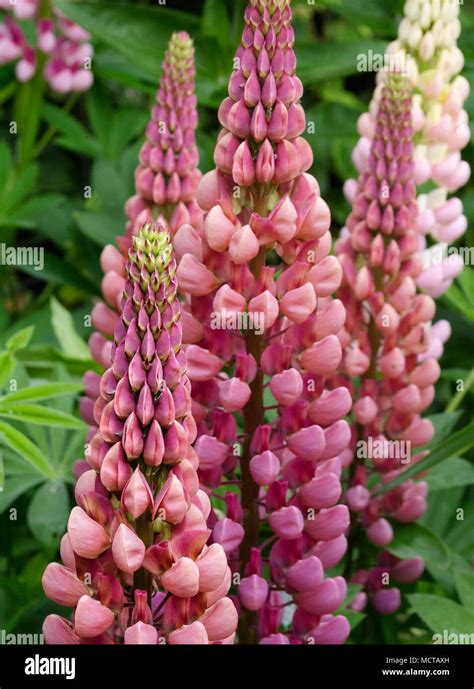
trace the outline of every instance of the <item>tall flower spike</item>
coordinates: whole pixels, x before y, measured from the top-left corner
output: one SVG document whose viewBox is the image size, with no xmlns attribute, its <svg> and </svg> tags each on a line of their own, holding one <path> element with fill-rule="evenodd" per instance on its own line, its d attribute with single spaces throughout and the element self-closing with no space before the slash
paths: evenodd
<svg viewBox="0 0 474 689">
<path fill-rule="evenodd" d="M 108 367 L 111 344 L 110 339 L 114 330 L 124 283 L 126 258 L 133 236 L 141 225 L 158 219 L 163 223 L 167 223 L 173 236 L 179 226 L 191 223 L 198 229 L 202 223 L 202 214 L 195 200 L 195 191 L 201 175 L 197 167 L 199 159 L 195 139 L 195 131 L 197 124 L 196 98 L 194 92 L 194 53 L 193 42 L 187 33 L 181 32 L 172 35 L 165 57 L 159 88 L 146 132 L 147 138 L 140 152 L 140 163 L 135 174 L 136 194 L 125 204 L 128 221 L 125 236 L 117 238 L 120 250 L 111 245 L 105 247 L 100 260 L 104 273 L 102 291 L 105 303 L 99 301 L 93 309 L 92 322 L 97 331 L 91 336 L 89 344 L 93 356 L 104 368 Z M 84 379 L 86 394 L 81 403 L 82 415 L 91 427 L 90 436 L 94 433 L 97 421 L 94 417 L 94 404 L 98 394 L 99 376 L 89 371 Z"/>
<path fill-rule="evenodd" d="M 245 12 L 245 26 L 226 97 L 218 113 L 222 128 L 215 150 L 216 169 L 204 176 L 197 190 L 198 202 L 206 212 L 203 231 L 183 226 L 176 235 L 179 288 L 186 296 L 183 336 L 187 346 L 188 372 L 193 384 L 193 411 L 199 428 L 195 449 L 200 461 L 200 480 L 209 491 L 223 479 L 235 484 L 237 492 L 227 493 L 225 518 L 212 511 L 208 522 L 213 531 L 213 540 L 225 549 L 234 574 L 242 612 L 238 637 L 240 643 L 342 643 L 350 632 L 345 616 L 331 617 L 345 599 L 346 587 L 342 576 L 324 580 L 324 569 L 334 566 L 345 555 L 348 506 L 337 504 L 341 491 L 340 474 L 350 436 L 349 426 L 342 418 L 351 408 L 351 399 L 345 387 L 326 390 L 325 381 L 338 368 L 342 353 L 338 335 L 345 318 L 342 303 L 329 297 L 340 284 L 341 268 L 336 258 L 327 256 L 331 246 L 329 209 L 320 195 L 317 180 L 306 172 L 312 164 L 311 148 L 302 136 L 306 126 L 301 100 L 303 87 L 295 72 L 294 34 L 289 0 L 251 0 Z M 292 622 L 283 622 L 282 603 L 292 600 L 295 604 Z M 243 417 L 243 435 L 238 434 L 237 420 Z M 263 568 L 263 560 L 269 558 L 270 568 Z M 270 541 L 261 535 L 272 533 Z"/>
<path fill-rule="evenodd" d="M 354 396 L 353 423 L 357 432 L 353 438 L 353 456 L 350 468 L 350 486 L 345 496 L 352 513 L 352 538 L 364 531 L 371 542 L 382 549 L 374 569 L 354 572 L 351 558 L 345 571 L 363 585 L 374 608 L 385 615 L 393 612 L 400 606 L 400 591 L 392 585 L 414 581 L 421 575 L 424 566 L 422 559 L 400 560 L 383 550 L 392 540 L 396 523 L 414 522 L 426 511 L 426 482 L 408 480 L 378 497 L 374 495 L 381 486 L 427 453 L 416 453 L 416 449 L 429 443 L 433 435 L 433 425 L 421 416 L 434 399 L 434 385 L 439 375 L 439 365 L 430 352 L 430 323 L 435 314 L 435 303 L 429 295 L 417 293 L 416 281 L 422 269 L 418 250 L 416 189 L 414 181 L 412 106 L 410 85 L 403 76 L 393 74 L 388 76 L 380 96 L 374 134 L 366 170 L 359 177 L 352 210 L 336 246 L 344 276 L 339 295 L 347 310 L 347 319 L 342 340 L 344 347 L 343 367 L 338 381 L 344 380 Z M 352 603 L 359 611 L 365 604 L 366 598 L 360 597 Z M 353 542 L 349 552 L 354 554 L 361 541 Z M 360 386 L 356 387 L 353 382 L 354 377 L 360 378 Z M 370 469 L 362 459 L 371 460 Z M 379 479 L 374 487 L 374 474 Z M 391 584 L 387 586 L 387 573 Z"/>
<path fill-rule="evenodd" d="M 99 429 L 92 439 L 75 491 L 77 506 L 72 510 L 60 551 L 64 564 L 50 563 L 43 576 L 44 591 L 54 601 L 74 608 L 73 626 L 56 616 L 49 616 L 43 625 L 47 643 L 70 643 L 72 637 L 82 643 L 157 643 L 160 638 L 171 644 L 194 643 L 231 643 L 237 623 L 237 611 L 226 595 L 230 585 L 230 571 L 221 545 L 207 546 L 208 497 L 199 487 L 196 455 L 190 444 L 195 440 L 196 428 L 191 412 L 190 386 L 181 341 L 180 306 L 177 297 L 176 265 L 169 233 L 160 226 L 144 226 L 132 240 L 120 316 L 116 326 L 110 367 L 103 374 L 96 408 L 100 410 Z"/>
<path fill-rule="evenodd" d="M 457 44 L 461 29 L 459 17 L 461 3 L 456 0 L 407 0 L 397 39 L 388 48 L 388 57 L 405 70 L 414 89 L 412 113 L 412 121 L 415 132 L 414 179 L 418 185 L 430 181 L 435 185 L 432 191 L 418 195 L 419 213 L 417 223 L 420 251 L 423 251 L 423 270 L 417 279 L 418 286 L 433 297 L 438 297 L 445 292 L 462 269 L 462 259 L 455 254 L 447 256 L 446 247 L 460 238 L 467 228 L 467 220 L 463 213 L 463 205 L 458 197 L 448 197 L 467 183 L 470 175 L 470 165 L 461 159 L 461 151 L 468 143 L 470 136 L 468 117 L 463 105 L 469 94 L 469 82 L 460 74 L 464 63 L 464 57 Z M 369 113 L 362 115 L 359 121 L 359 132 L 362 136 L 353 153 L 354 162 L 360 173 L 366 169 L 368 152 L 373 135 L 378 104 L 382 92 L 385 74 L 381 71 Z M 347 198 L 352 204 L 355 187 L 354 179 L 345 184 Z"/>
</svg>

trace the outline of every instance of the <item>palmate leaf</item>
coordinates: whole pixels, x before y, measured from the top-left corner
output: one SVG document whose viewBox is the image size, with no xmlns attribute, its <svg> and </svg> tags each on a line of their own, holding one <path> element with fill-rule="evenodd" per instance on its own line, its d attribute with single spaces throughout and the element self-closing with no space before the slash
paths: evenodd
<svg viewBox="0 0 474 689">
<path fill-rule="evenodd" d="M 7 405 L 12 405 L 20 403 L 44 400 L 78 393 L 82 390 L 83 386 L 78 383 L 63 382 L 61 383 L 52 383 L 36 384 L 10 393 L 0 398 L 0 406 Z"/>
<path fill-rule="evenodd" d="M 28 404 L 18 404 L 12 405 L 0 403 L 0 417 L 7 418 L 13 421 L 19 421 L 30 424 L 71 429 L 85 429 L 86 427 L 83 421 L 70 414 L 41 405 Z"/>
<path fill-rule="evenodd" d="M 30 463 L 40 474 L 48 478 L 56 479 L 56 473 L 49 460 L 33 442 L 24 434 L 6 422 L 0 421 L 0 440 L 22 457 L 26 461 Z"/>
</svg>

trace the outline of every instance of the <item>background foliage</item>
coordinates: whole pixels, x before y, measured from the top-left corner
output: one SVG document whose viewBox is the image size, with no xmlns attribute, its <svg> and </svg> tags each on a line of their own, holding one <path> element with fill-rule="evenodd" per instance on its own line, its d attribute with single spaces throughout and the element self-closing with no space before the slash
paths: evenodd
<svg viewBox="0 0 474 689">
<path fill-rule="evenodd" d="M 82 372 L 94 366 L 85 343 L 91 332 L 87 316 L 100 291 L 99 251 L 125 229 L 124 202 L 133 192 L 133 173 L 159 76 L 163 53 L 171 31 L 185 29 L 195 37 L 200 124 L 198 134 L 202 171 L 210 170 L 217 127 L 216 111 L 224 96 L 241 30 L 245 0 L 170 0 L 162 7 L 157 2 L 57 0 L 55 4 L 92 34 L 95 51 L 93 89 L 84 96 L 65 99 L 51 93 L 31 101 L 31 84 L 18 85 L 11 67 L 1 67 L 0 76 L 0 243 L 45 248 L 45 269 L 0 267 L 1 301 L 0 322 L 0 627 L 8 632 L 39 632 L 43 616 L 55 606 L 44 600 L 39 581 L 44 568 L 56 554 L 59 536 L 63 533 L 71 503 L 72 463 L 83 455 L 84 427 L 76 412 Z M 431 411 L 437 429 L 431 471 L 429 508 L 420 525 L 402 526 L 390 548 L 398 556 L 424 555 L 428 567 L 422 579 L 410 588 L 400 613 L 386 618 L 349 613 L 354 629 L 352 641 L 367 643 L 430 642 L 433 631 L 474 632 L 472 555 L 474 551 L 474 471 L 471 453 L 462 451 L 472 443 L 472 427 L 457 436 L 454 431 L 464 428 L 472 415 L 472 353 L 474 349 L 474 269 L 469 266 L 439 303 L 438 317 L 448 318 L 454 329 L 441 363 L 442 375 Z M 309 121 L 315 123 L 315 133 L 307 135 L 315 154 L 314 172 L 333 213 L 333 232 L 337 233 L 349 210 L 342 193 L 343 181 L 355 174 L 350 155 L 358 137 L 355 121 L 366 110 L 374 87 L 374 73 L 357 73 L 357 54 L 381 51 L 396 36 L 403 0 L 325 0 L 313 3 L 293 0 L 299 75 L 305 86 L 304 103 Z M 461 6 L 463 33 L 459 44 L 465 55 L 465 76 L 474 84 L 474 6 Z M 474 213 L 474 188 L 471 182 L 461 194 L 469 220 Z M 472 93 L 466 104 L 471 123 L 474 118 L 474 97 Z M 461 243 L 471 247 L 474 231 L 471 226 Z M 463 153 L 474 169 L 473 143 Z M 18 134 L 9 134 L 11 121 L 18 122 Z M 457 391 L 456 381 L 464 379 L 464 391 Z"/>
</svg>

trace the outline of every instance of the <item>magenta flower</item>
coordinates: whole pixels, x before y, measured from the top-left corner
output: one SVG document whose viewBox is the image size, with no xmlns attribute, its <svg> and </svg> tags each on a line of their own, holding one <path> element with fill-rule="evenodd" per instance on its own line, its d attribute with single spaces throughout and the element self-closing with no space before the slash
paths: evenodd
<svg viewBox="0 0 474 689">
<path fill-rule="evenodd" d="M 195 200 L 195 191 L 201 175 L 197 167 L 199 161 L 195 138 L 197 122 L 196 98 L 194 92 L 194 53 L 193 42 L 187 33 L 181 32 L 172 35 L 165 57 L 160 85 L 147 129 L 147 139 L 141 150 L 140 163 L 135 173 L 136 194 L 127 201 L 126 210 L 128 221 L 125 236 L 117 238 L 120 250 L 111 245 L 105 247 L 100 260 L 104 273 L 102 291 L 105 302 L 97 302 L 92 313 L 92 323 L 97 331 L 91 337 L 89 343 L 93 357 L 106 369 L 110 360 L 111 338 L 116 324 L 125 277 L 126 258 L 133 236 L 143 224 L 157 220 L 167 224 L 172 234 L 183 224 L 200 228 L 202 221 L 202 213 Z M 99 376 L 89 371 L 84 380 L 86 395 L 81 402 L 81 411 L 93 434 L 95 424 L 92 413 L 94 403 L 98 396 Z"/>
<path fill-rule="evenodd" d="M 80 92 L 88 90 L 93 82 L 91 63 L 93 55 L 93 48 L 89 42 L 90 36 L 85 30 L 65 17 L 60 10 L 53 8 L 50 15 L 40 11 L 40 0 L 0 0 L 0 9 L 8 13 L 0 24 L 0 64 L 7 64 L 16 60 L 15 70 L 17 79 L 22 82 L 30 81 L 36 73 L 39 55 L 44 64 L 43 75 L 53 90 L 63 94 L 73 91 Z M 30 45 L 22 29 L 16 20 L 34 20 L 36 31 L 36 44 Z"/>
<path fill-rule="evenodd" d="M 191 411 L 190 387 L 181 340 L 180 306 L 177 296 L 176 265 L 168 232 L 157 225 L 144 227 L 132 240 L 120 316 L 116 326 L 110 365 L 100 380 L 100 394 L 93 408 L 98 430 L 92 439 L 75 488 L 76 505 L 69 516 L 67 533 L 61 541 L 62 564 L 50 563 L 43 576 L 43 588 L 51 600 L 74 609 L 72 624 L 56 615 L 48 616 L 43 627 L 47 643 L 95 643 L 156 644 L 161 638 L 171 644 L 190 643 L 231 643 L 237 623 L 237 612 L 231 600 L 225 597 L 231 582 L 225 552 L 219 544 L 206 545 L 210 532 L 205 523 L 211 507 L 206 493 L 199 489 L 197 456 L 190 446 L 197 433 Z"/>
<path fill-rule="evenodd" d="M 426 510 L 427 483 L 408 480 L 377 498 L 372 495 L 380 483 L 370 490 L 372 473 L 384 484 L 427 453 L 416 453 L 416 449 L 426 445 L 433 438 L 433 425 L 421 415 L 431 405 L 440 371 L 436 358 L 442 350 L 434 348 L 429 325 L 435 314 L 435 303 L 431 297 L 417 292 L 416 281 L 423 268 L 418 251 L 416 188 L 414 181 L 412 106 L 410 89 L 404 77 L 393 73 L 388 78 L 380 99 L 367 171 L 360 175 L 352 210 L 336 247 L 344 276 L 339 295 L 347 308 L 347 319 L 342 340 L 344 347 L 343 375 L 354 396 L 353 417 L 356 431 L 353 437 L 354 456 L 350 467 L 350 487 L 345 497 L 353 516 L 353 534 L 364 529 L 369 540 L 381 549 L 389 545 L 394 535 L 394 522 L 406 523 L 416 521 Z M 393 582 L 415 581 L 423 571 L 422 559 L 402 561 L 382 551 L 375 570 L 355 573 L 354 580 L 365 586 L 374 607 L 385 615 L 394 612 L 400 604 L 400 594 L 397 588 L 386 588 L 383 575 L 388 572 Z M 441 337 L 444 326 L 441 321 L 436 327 Z M 372 460 L 370 469 L 359 458 Z M 360 378 L 360 386 L 353 383 L 354 378 Z"/>
<path fill-rule="evenodd" d="M 312 149 L 303 137 L 306 116 L 300 102 L 304 89 L 295 72 L 294 34 L 289 0 L 252 0 L 245 11 L 245 28 L 229 85 L 229 95 L 218 110 L 222 128 L 215 150 L 216 169 L 204 176 L 197 190 L 198 203 L 206 213 L 203 230 L 185 223 L 174 236 L 180 291 L 184 294 L 183 333 L 187 348 L 188 373 L 193 384 L 193 412 L 199 429 L 195 449 L 200 461 L 200 479 L 208 492 L 224 483 L 235 484 L 235 490 L 222 497 L 225 516 L 212 510 L 208 521 L 215 543 L 221 544 L 231 564 L 241 608 L 239 643 L 342 643 L 350 630 L 346 617 L 332 615 L 345 600 L 346 586 L 343 577 L 324 579 L 324 569 L 332 567 L 344 557 L 349 516 L 347 505 L 337 505 L 341 492 L 340 476 L 350 438 L 350 427 L 342 418 L 350 410 L 352 399 L 345 386 L 327 390 L 325 379 L 335 373 L 343 355 L 338 335 L 345 320 L 344 306 L 330 297 L 341 281 L 341 268 L 336 258 L 330 256 L 330 211 L 320 195 L 317 181 L 306 172 L 312 164 Z M 293 603 L 289 622 L 283 622 L 283 602 Z"/>
</svg>

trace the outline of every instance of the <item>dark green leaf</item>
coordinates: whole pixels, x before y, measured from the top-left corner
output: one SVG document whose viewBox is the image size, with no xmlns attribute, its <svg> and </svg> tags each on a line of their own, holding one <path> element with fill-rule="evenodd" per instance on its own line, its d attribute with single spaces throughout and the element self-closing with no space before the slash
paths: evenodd
<svg viewBox="0 0 474 689">
<path fill-rule="evenodd" d="M 387 546 L 387 550 L 398 557 L 404 559 L 409 559 L 419 556 L 423 557 L 426 561 L 432 561 L 448 568 L 450 560 L 450 555 L 448 549 L 441 538 L 428 528 L 416 523 L 412 524 L 397 524 L 394 537 L 391 543 Z"/>
<path fill-rule="evenodd" d="M 43 484 L 36 492 L 28 507 L 27 518 L 28 525 L 37 540 L 47 547 L 54 547 L 65 530 L 70 507 L 68 493 L 64 483 L 56 481 Z"/>
<path fill-rule="evenodd" d="M 3 440 L 5 443 L 25 460 L 34 466 L 40 473 L 49 478 L 55 478 L 55 472 L 49 461 L 34 443 L 22 433 L 5 422 L 0 421 L 0 440 Z"/>
<path fill-rule="evenodd" d="M 374 494 L 379 496 L 399 485 L 404 481 L 417 475 L 435 466 L 448 458 L 459 455 L 474 445 L 474 423 L 471 424 L 445 439 L 441 445 L 437 447 L 426 457 L 399 474 L 396 478 L 380 487 Z"/>
<path fill-rule="evenodd" d="M 58 130 L 63 135 L 57 141 L 58 144 L 63 146 L 68 149 L 94 158 L 100 151 L 100 145 L 74 117 L 58 107 L 50 104 L 44 104 L 43 115 L 47 122 Z"/>
<path fill-rule="evenodd" d="M 427 594 L 412 594 L 407 597 L 414 610 L 430 629 L 436 634 L 442 635 L 445 629 L 447 633 L 462 634 L 474 634 L 474 616 L 458 604 L 450 600 L 435 595 Z"/>
<path fill-rule="evenodd" d="M 429 473 L 425 479 L 429 483 L 430 491 L 436 491 L 449 489 L 454 487 L 465 486 L 474 484 L 474 467 L 471 462 L 461 458 L 450 458 L 433 468 Z"/>
<path fill-rule="evenodd" d="M 463 606 L 469 610 L 474 610 L 474 573 L 471 571 L 463 569 L 455 569 L 455 580 L 458 593 Z"/>
</svg>

